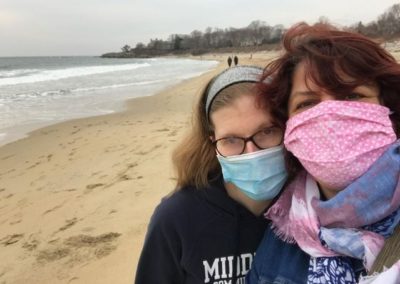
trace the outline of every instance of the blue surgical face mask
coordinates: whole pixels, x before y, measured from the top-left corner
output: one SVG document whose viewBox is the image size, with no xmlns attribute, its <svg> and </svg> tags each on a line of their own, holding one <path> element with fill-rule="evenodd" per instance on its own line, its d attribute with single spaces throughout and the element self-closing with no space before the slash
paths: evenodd
<svg viewBox="0 0 400 284">
<path fill-rule="evenodd" d="M 282 146 L 275 147 L 250 153 L 226 157 L 219 155 L 217 157 L 221 166 L 223 175 L 224 181 L 232 183 L 240 190 L 253 200 L 257 200 L 259 201 L 272 199 L 278 195 L 287 179 L 287 170 L 286 172 Z"/>
</svg>

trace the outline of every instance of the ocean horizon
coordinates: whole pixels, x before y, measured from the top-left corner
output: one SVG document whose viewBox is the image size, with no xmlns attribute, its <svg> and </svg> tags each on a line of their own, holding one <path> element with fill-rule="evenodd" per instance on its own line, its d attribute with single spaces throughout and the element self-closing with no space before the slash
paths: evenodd
<svg viewBox="0 0 400 284">
<path fill-rule="evenodd" d="M 39 56 L 37 57 L 0 57 L 0 145 L 10 142 L 23 137 L 29 132 L 39 128 L 67 120 L 111 113 L 123 110 L 128 99 L 152 95 L 164 88 L 177 83 L 185 79 L 197 76 L 215 67 L 218 62 L 178 58 L 120 59 L 101 58 L 94 56 Z"/>
</svg>

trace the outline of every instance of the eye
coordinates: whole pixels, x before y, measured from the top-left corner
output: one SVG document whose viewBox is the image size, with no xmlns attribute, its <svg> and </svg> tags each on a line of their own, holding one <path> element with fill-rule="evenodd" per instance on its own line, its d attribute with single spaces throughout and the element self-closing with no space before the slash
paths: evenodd
<svg viewBox="0 0 400 284">
<path fill-rule="evenodd" d="M 236 137 L 225 137 L 227 138 L 223 138 L 219 140 L 218 139 L 218 143 L 222 146 L 234 145 L 239 144 L 241 143 L 241 139 L 240 139 Z"/>
<path fill-rule="evenodd" d="M 263 129 L 255 134 L 254 134 L 253 138 L 253 142 L 255 142 L 256 146 L 262 149 L 265 149 L 271 147 L 276 146 L 280 144 L 283 136 L 282 129 L 276 126 L 272 126 Z"/>
<path fill-rule="evenodd" d="M 258 133 L 260 135 L 264 136 L 268 136 L 278 134 L 276 133 L 280 132 L 280 130 L 278 127 L 272 126 L 273 127 L 269 127 L 265 128 Z"/>
<path fill-rule="evenodd" d="M 353 101 L 357 101 L 362 99 L 366 97 L 366 96 L 360 93 L 355 92 L 351 92 L 353 93 L 347 94 L 344 98 L 344 100 Z"/>
<path fill-rule="evenodd" d="M 300 110 L 304 110 L 311 107 L 316 106 L 314 105 L 318 104 L 318 101 L 314 100 L 307 100 L 300 102 L 297 104 L 296 104 L 294 109 L 295 111 Z"/>
</svg>

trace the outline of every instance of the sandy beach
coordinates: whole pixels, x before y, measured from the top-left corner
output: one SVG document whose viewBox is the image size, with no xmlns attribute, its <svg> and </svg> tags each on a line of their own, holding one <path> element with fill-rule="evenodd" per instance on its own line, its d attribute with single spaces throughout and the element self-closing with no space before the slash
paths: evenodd
<svg viewBox="0 0 400 284">
<path fill-rule="evenodd" d="M 228 55 L 207 55 L 201 59 L 222 60 L 217 68 L 200 76 L 186 80 L 153 96 L 135 99 L 127 102 L 127 110 L 119 113 L 69 121 L 34 131 L 28 137 L 0 147 L 0 265 L 0 283 L 132 283 L 150 216 L 160 199 L 174 189 L 174 179 L 170 161 L 171 151 L 190 125 L 193 106 L 202 89 L 211 77 L 227 67 L 225 60 Z M 251 60 L 249 54 L 239 54 L 239 64 L 255 64 L 263 67 L 275 53 L 253 53 Z"/>
</svg>

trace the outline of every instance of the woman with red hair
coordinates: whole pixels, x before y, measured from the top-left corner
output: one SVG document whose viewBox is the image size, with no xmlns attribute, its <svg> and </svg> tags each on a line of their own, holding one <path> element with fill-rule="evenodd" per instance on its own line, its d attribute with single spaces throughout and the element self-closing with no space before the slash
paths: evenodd
<svg viewBox="0 0 400 284">
<path fill-rule="evenodd" d="M 273 77 L 272 81 L 262 86 L 263 99 L 269 101 L 275 108 L 275 116 L 286 122 L 284 143 L 287 150 L 286 159 L 290 182 L 278 200 L 266 213 L 266 217 L 272 221 L 256 254 L 252 269 L 247 278 L 249 283 L 400 283 L 399 223 L 400 217 L 400 144 L 398 140 L 400 133 L 400 66 L 393 57 L 377 43 L 362 35 L 348 31 L 339 30 L 332 26 L 324 24 L 309 25 L 302 23 L 289 28 L 283 39 L 284 53 L 268 65 L 264 73 L 265 78 Z M 383 273 L 365 278 L 367 272 L 382 271 L 382 266 L 391 267 Z"/>
</svg>

